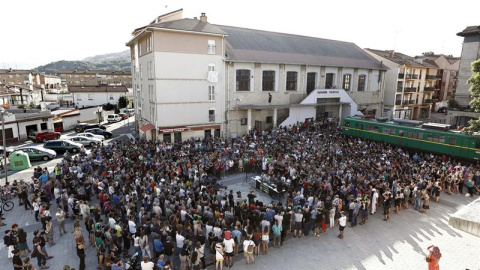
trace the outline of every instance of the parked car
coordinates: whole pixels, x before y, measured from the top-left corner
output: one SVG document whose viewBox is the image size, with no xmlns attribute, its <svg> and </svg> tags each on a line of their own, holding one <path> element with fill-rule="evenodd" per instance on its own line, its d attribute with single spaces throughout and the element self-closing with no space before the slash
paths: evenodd
<svg viewBox="0 0 480 270">
<path fill-rule="evenodd" d="M 85 146 L 91 146 L 100 145 L 102 142 L 102 140 L 96 138 L 90 137 L 80 136 L 76 136 L 68 139 L 68 140 L 77 143 L 81 144 Z"/>
<path fill-rule="evenodd" d="M 8 158 L 9 156 L 14 150 L 15 149 L 7 147 L 5 152 L 6 152 Z M 0 146 L 0 158 L 3 158 L 4 154 L 4 151 L 3 146 Z"/>
<path fill-rule="evenodd" d="M 119 113 L 119 114 L 122 118 L 124 120 L 129 118 L 129 115 L 125 113 Z"/>
<path fill-rule="evenodd" d="M 124 108 L 123 113 L 130 115 L 128 116 L 133 116 L 134 114 L 134 109 L 125 109 Z"/>
<path fill-rule="evenodd" d="M 445 107 L 440 107 L 437 112 L 440 113 L 445 113 L 445 115 L 448 111 L 448 108 L 444 106 Z"/>
<path fill-rule="evenodd" d="M 69 151 L 73 153 L 75 153 L 79 152 L 82 146 L 81 144 L 74 142 L 66 140 L 53 140 L 55 141 L 50 141 L 45 143 L 42 147 L 53 150 L 58 153 L 59 152 L 64 152 L 68 150 Z"/>
<path fill-rule="evenodd" d="M 49 131 L 37 131 L 39 132 L 34 132 L 30 135 L 28 137 L 34 142 L 45 142 L 49 140 L 59 139 L 61 135 L 59 132 Z"/>
<path fill-rule="evenodd" d="M 107 116 L 107 122 L 110 123 L 118 122 L 122 120 L 122 117 L 118 114 L 111 114 Z"/>
<path fill-rule="evenodd" d="M 90 138 L 94 138 L 98 139 L 102 141 L 104 141 L 105 137 L 102 135 L 93 134 L 93 133 L 84 132 L 82 133 L 78 133 L 77 136 L 81 136 Z"/>
<path fill-rule="evenodd" d="M 92 128 L 94 129 L 89 129 L 84 131 L 86 132 L 98 135 L 102 135 L 107 139 L 112 137 L 113 135 L 112 133 L 99 128 Z"/>
<path fill-rule="evenodd" d="M 82 123 L 80 123 L 76 125 L 74 129 L 77 133 L 83 132 L 88 129 L 96 128 L 100 128 L 101 129 L 106 130 L 106 127 L 100 124 Z"/>
<path fill-rule="evenodd" d="M 11 154 L 10 156 L 16 152 L 21 151 L 27 154 L 28 154 L 30 160 L 42 160 L 47 161 L 56 157 L 56 152 L 52 150 L 44 148 L 45 147 L 32 146 L 30 147 L 26 146 L 28 147 L 23 147 L 15 149 Z"/>
</svg>

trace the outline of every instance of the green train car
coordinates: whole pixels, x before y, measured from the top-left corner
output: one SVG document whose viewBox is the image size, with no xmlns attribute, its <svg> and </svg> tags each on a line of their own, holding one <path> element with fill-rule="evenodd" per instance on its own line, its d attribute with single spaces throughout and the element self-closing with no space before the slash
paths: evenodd
<svg viewBox="0 0 480 270">
<path fill-rule="evenodd" d="M 402 147 L 440 154 L 449 155 L 471 160 L 480 160 L 480 136 L 441 130 L 427 128 L 423 128 L 429 124 L 425 124 L 424 127 L 408 125 L 403 125 L 392 122 L 386 122 L 356 117 L 347 117 L 343 119 L 342 127 L 342 131 L 345 135 L 383 142 L 393 144 Z M 409 121 L 412 122 L 420 122 L 418 121 Z M 436 124 L 432 124 L 434 128 Z"/>
</svg>

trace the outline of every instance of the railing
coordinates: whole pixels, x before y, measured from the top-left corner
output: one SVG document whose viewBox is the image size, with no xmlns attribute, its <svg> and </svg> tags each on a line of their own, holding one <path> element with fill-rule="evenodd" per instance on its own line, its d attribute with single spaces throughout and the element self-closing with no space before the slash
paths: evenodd
<svg viewBox="0 0 480 270">
<path fill-rule="evenodd" d="M 441 74 L 436 74 L 436 78 L 442 78 L 444 76 Z"/>
<path fill-rule="evenodd" d="M 416 102 L 416 100 L 409 100 L 409 104 L 415 104 Z"/>
<path fill-rule="evenodd" d="M 400 100 L 396 100 L 395 103 L 395 105 L 402 105 L 402 101 Z"/>
<path fill-rule="evenodd" d="M 403 87 L 397 87 L 397 92 L 402 92 L 403 91 Z"/>
<path fill-rule="evenodd" d="M 417 90 L 417 88 L 413 87 L 407 87 L 409 88 L 405 88 L 404 92 L 416 92 Z"/>
<path fill-rule="evenodd" d="M 418 75 L 416 74 L 407 74 L 406 77 L 406 79 L 418 79 Z"/>
<path fill-rule="evenodd" d="M 398 76 L 399 79 L 404 79 L 405 75 L 404 73 L 399 73 Z"/>
<path fill-rule="evenodd" d="M 437 77 L 437 75 L 426 75 L 426 79 L 429 80 L 435 80 Z"/>
<path fill-rule="evenodd" d="M 209 115 L 209 122 L 215 122 L 215 115 Z"/>
<path fill-rule="evenodd" d="M 425 99 L 423 103 L 426 104 L 424 103 L 430 104 L 428 103 L 432 103 L 432 99 Z"/>
<path fill-rule="evenodd" d="M 430 92 L 435 91 L 435 88 L 433 87 L 425 87 L 424 90 L 424 92 Z"/>
</svg>

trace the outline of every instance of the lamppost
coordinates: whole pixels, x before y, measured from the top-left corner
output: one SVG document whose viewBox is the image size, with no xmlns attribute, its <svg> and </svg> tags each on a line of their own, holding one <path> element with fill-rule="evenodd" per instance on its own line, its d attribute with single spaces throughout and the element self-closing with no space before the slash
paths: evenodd
<svg viewBox="0 0 480 270">
<path fill-rule="evenodd" d="M 4 107 L 1 107 L 1 111 L 0 113 L 2 117 L 2 130 L 3 148 L 3 156 L 4 162 L 5 180 L 5 184 L 7 183 L 8 179 L 7 159 L 7 157 L 6 140 L 5 129 L 5 116 L 7 116 L 12 115 L 6 111 Z"/>
</svg>

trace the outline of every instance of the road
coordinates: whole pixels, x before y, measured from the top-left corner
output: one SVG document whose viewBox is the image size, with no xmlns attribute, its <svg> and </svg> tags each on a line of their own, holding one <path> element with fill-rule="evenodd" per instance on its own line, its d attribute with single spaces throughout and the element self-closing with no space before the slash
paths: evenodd
<svg viewBox="0 0 480 270">
<path fill-rule="evenodd" d="M 134 129 L 134 117 L 129 117 L 131 118 L 115 123 L 109 123 L 105 122 L 101 124 L 106 126 L 108 131 L 113 132 L 113 137 L 110 139 L 106 139 L 103 143 L 107 143 L 113 140 L 127 140 L 138 137 L 137 136 Z M 63 153 L 59 153 L 56 158 L 48 161 L 31 161 L 32 167 L 28 169 L 20 171 L 8 171 L 8 178 L 9 182 L 21 179 L 26 180 L 30 180 L 33 174 L 33 170 L 38 166 L 43 167 L 41 168 L 47 167 L 49 171 L 53 171 L 53 169 L 56 165 L 63 157 Z M 44 143 L 34 143 L 31 141 L 24 141 L 26 142 L 11 148 L 16 148 L 26 146 L 42 146 Z M 76 135 L 76 131 L 69 131 L 62 134 L 60 139 L 67 139 Z M 1 185 L 5 184 L 5 174 L 3 170 L 0 174 L 0 183 Z M 89 147 L 87 147 L 87 151 L 89 151 Z"/>
</svg>

